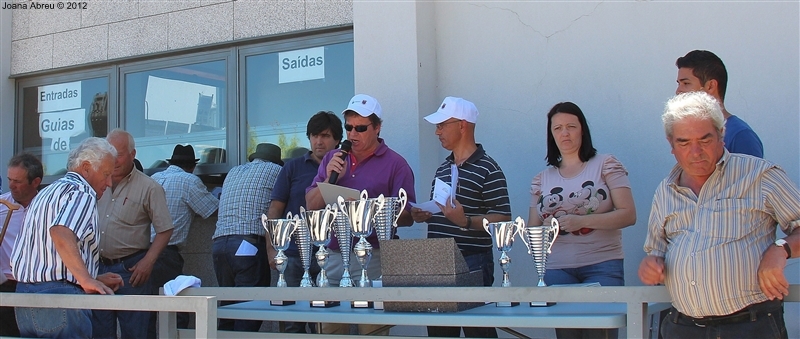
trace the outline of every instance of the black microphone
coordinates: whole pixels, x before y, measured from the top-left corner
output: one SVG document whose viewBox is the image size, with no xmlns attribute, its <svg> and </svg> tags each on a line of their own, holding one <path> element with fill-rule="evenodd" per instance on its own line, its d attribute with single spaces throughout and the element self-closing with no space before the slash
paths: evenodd
<svg viewBox="0 0 800 339">
<path fill-rule="evenodd" d="M 342 160 L 346 160 L 345 159 L 351 150 L 352 146 L 352 144 L 350 140 L 345 140 L 342 144 L 340 150 L 343 153 L 339 156 Z M 339 173 L 334 171 L 333 171 L 330 176 L 329 181 L 330 184 L 335 184 L 338 179 Z"/>
</svg>

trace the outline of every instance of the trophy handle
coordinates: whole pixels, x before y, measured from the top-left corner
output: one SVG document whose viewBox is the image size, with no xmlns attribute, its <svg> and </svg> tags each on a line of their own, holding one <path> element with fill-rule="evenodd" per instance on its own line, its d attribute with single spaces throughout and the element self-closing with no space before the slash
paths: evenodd
<svg viewBox="0 0 800 339">
<path fill-rule="evenodd" d="M 485 219 L 484 217 L 482 222 L 484 230 L 491 235 L 492 234 L 488 226 L 489 222 L 486 218 Z"/>
<path fill-rule="evenodd" d="M 382 194 L 380 194 L 377 199 L 378 205 L 376 209 L 375 210 L 376 212 L 382 210 L 384 206 L 386 201 L 384 195 Z M 377 213 L 374 213 L 373 216 L 373 221 L 376 215 L 377 217 Z"/>
<path fill-rule="evenodd" d="M 344 203 L 344 199 L 342 196 L 338 196 L 337 199 L 337 205 L 339 209 L 339 210 L 343 215 L 347 216 L 346 208 L 345 207 Z"/>
<path fill-rule="evenodd" d="M 398 194 L 398 199 L 400 203 L 400 208 L 398 213 L 397 216 L 394 221 L 394 225 L 396 226 L 400 216 L 405 208 L 407 203 L 408 199 L 407 193 L 404 188 L 400 187 Z"/>
<path fill-rule="evenodd" d="M 332 224 L 335 219 L 337 212 L 337 205 L 326 205 L 326 207 L 324 213 L 325 215 L 323 219 L 323 224 Z"/>
<path fill-rule="evenodd" d="M 560 227 L 558 222 L 556 218 L 554 216 L 551 220 L 551 229 L 550 231 L 554 234 L 551 240 L 547 249 L 547 253 L 550 253 L 552 247 L 555 242 L 555 241 L 559 234 L 559 231 Z"/>
<path fill-rule="evenodd" d="M 271 233 L 271 231 L 268 226 L 268 219 L 269 219 L 266 215 L 262 213 L 261 219 L 263 227 L 268 233 Z"/>
</svg>

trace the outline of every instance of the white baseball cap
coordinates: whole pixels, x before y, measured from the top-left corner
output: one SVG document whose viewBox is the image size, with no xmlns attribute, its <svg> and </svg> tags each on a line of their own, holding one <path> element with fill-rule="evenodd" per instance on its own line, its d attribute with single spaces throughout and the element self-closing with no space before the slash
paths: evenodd
<svg viewBox="0 0 800 339">
<path fill-rule="evenodd" d="M 471 123 L 476 123 L 479 112 L 473 103 L 462 98 L 454 97 L 446 97 L 436 112 L 435 112 L 423 118 L 427 121 L 433 124 L 438 124 L 451 118 L 455 118 L 461 120 L 465 120 Z"/>
<path fill-rule="evenodd" d="M 356 94 L 350 101 L 347 108 L 342 112 L 343 114 L 348 111 L 353 111 L 357 113 L 363 117 L 368 117 L 374 113 L 379 118 L 381 118 L 382 112 L 381 106 L 376 99 L 368 95 L 364 94 Z"/>
</svg>

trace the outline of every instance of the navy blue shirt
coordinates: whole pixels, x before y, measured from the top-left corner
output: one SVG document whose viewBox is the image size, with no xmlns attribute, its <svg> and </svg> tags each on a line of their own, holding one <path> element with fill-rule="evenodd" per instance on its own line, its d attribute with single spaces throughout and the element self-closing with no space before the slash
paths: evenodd
<svg viewBox="0 0 800 339">
<path fill-rule="evenodd" d="M 291 212 L 293 216 L 298 213 L 301 206 L 305 207 L 305 198 L 306 188 L 312 184 L 312 181 L 318 172 L 319 163 L 315 162 L 311 156 L 311 151 L 304 155 L 287 161 L 278 175 L 275 185 L 272 192 L 271 199 L 287 203 L 282 216 L 285 218 L 287 212 Z M 297 254 L 297 246 L 295 242 L 291 240 L 289 248 L 286 252 L 295 255 Z"/>
</svg>

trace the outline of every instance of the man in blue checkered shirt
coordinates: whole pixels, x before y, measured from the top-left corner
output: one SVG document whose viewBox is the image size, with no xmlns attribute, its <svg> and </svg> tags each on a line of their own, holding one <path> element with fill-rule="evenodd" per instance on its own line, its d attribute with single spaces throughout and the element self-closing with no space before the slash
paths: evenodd
<svg viewBox="0 0 800 339">
<path fill-rule="evenodd" d="M 266 232 L 261 221 L 262 214 L 266 214 L 270 206 L 270 197 L 278 175 L 283 165 L 280 147 L 273 144 L 263 143 L 258 145 L 255 152 L 249 156 L 250 162 L 232 168 L 228 173 L 223 183 L 223 190 L 220 200 L 218 219 L 213 237 L 212 258 L 216 277 L 219 287 L 268 287 L 270 283 L 270 269 L 267 257 L 267 249 Z M 222 330 L 249 331 L 258 331 L 262 321 L 221 319 L 218 328 Z"/>
</svg>

